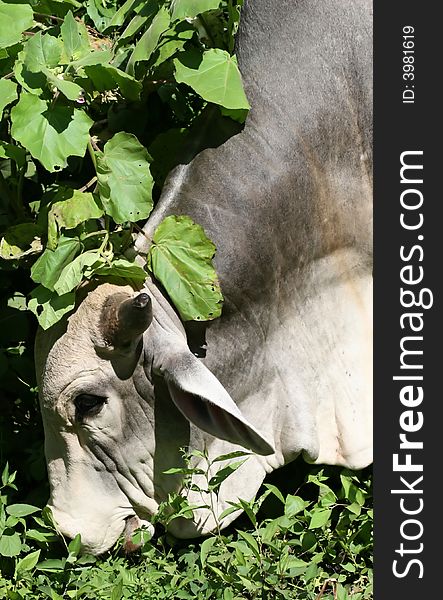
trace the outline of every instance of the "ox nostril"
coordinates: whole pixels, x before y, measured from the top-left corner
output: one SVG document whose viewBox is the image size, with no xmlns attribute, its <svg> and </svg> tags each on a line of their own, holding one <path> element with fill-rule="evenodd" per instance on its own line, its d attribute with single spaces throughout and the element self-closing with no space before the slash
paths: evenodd
<svg viewBox="0 0 443 600">
<path fill-rule="evenodd" d="M 123 548 L 126 553 L 131 553 L 140 549 L 146 542 L 150 540 L 154 532 L 154 528 L 152 524 L 147 521 L 143 521 L 135 515 L 133 515 L 126 518 L 126 525 L 124 531 L 124 543 Z M 134 540 L 134 534 L 137 530 L 141 530 L 139 535 Z"/>
</svg>

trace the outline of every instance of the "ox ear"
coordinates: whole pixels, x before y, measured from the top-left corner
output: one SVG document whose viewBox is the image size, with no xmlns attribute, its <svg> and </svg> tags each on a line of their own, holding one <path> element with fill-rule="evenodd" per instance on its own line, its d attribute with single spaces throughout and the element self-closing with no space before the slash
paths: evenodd
<svg viewBox="0 0 443 600">
<path fill-rule="evenodd" d="M 275 452 L 272 446 L 243 415 L 226 390 L 214 375 L 189 351 L 171 358 L 163 372 L 172 400 L 187 419 L 202 430 L 216 437 L 247 448 L 260 455 L 269 455 Z"/>
</svg>

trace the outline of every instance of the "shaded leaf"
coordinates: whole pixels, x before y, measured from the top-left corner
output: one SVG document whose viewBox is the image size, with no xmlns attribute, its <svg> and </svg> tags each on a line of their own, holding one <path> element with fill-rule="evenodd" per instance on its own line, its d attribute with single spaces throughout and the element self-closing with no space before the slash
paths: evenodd
<svg viewBox="0 0 443 600">
<path fill-rule="evenodd" d="M 109 24 L 108 23 L 108 28 L 122 26 L 127 16 L 133 9 L 133 8 L 145 0 L 126 0 L 123 5 L 119 8 L 113 16 Z"/>
<path fill-rule="evenodd" d="M 146 31 L 137 43 L 127 65 L 127 72 L 132 75 L 134 74 L 134 69 L 137 62 L 145 61 L 149 60 L 157 45 L 162 33 L 168 29 L 170 21 L 170 17 L 168 9 L 165 7 L 161 7 Z"/>
<path fill-rule="evenodd" d="M 84 71 L 97 91 L 102 92 L 109 90 L 119 89 L 122 95 L 129 100 L 138 100 L 142 89 L 142 84 L 130 75 L 110 64 L 97 64 L 84 67 Z"/>
<path fill-rule="evenodd" d="M 33 254 L 37 254 L 43 250 L 43 246 L 40 237 L 41 232 L 39 227 L 34 223 L 20 223 L 9 228 L 0 241 L 0 257 L 6 260 L 15 260 Z"/>
<path fill-rule="evenodd" d="M 26 162 L 26 151 L 19 146 L 0 141 L 0 158 L 12 159 L 16 162 L 19 168 L 23 167 Z"/>
<path fill-rule="evenodd" d="M 208 486 L 208 490 L 217 490 L 220 486 L 223 481 L 224 481 L 242 465 L 246 460 L 238 461 L 227 465 L 219 470 L 215 475 L 210 478 Z"/>
<path fill-rule="evenodd" d="M 63 571 L 65 566 L 66 561 L 63 559 L 46 559 L 35 566 L 39 570 L 50 572 L 56 572 Z"/>
<path fill-rule="evenodd" d="M 212 462 L 214 463 L 232 459 L 251 455 L 251 452 L 243 451 L 234 451 L 230 453 L 217 456 Z"/>
</svg>

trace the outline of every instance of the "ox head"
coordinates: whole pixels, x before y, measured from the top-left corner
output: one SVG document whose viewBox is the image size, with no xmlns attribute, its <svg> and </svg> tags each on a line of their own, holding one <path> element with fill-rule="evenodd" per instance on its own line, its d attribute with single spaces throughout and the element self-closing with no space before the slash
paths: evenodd
<svg viewBox="0 0 443 600">
<path fill-rule="evenodd" d="M 49 504 L 61 532 L 70 537 L 81 534 L 84 550 L 96 554 L 106 551 L 127 527 L 149 519 L 157 510 L 158 502 L 166 497 L 171 479 L 161 474 L 180 459 L 179 448 L 193 443 L 189 436 L 205 432 L 261 454 L 272 454 L 272 448 L 244 417 L 220 382 L 188 349 L 184 330 L 176 314 L 154 286 L 142 292 L 106 283 L 100 285 L 88 293 L 73 315 L 47 332 L 39 331 L 36 343 L 36 361 L 45 434 L 45 447 L 51 491 Z"/>
</svg>

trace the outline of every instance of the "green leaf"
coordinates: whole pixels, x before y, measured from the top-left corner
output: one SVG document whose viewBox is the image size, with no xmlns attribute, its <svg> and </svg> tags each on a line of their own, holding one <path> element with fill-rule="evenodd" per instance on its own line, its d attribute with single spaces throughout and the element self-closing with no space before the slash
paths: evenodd
<svg viewBox="0 0 443 600">
<path fill-rule="evenodd" d="M 39 570 L 50 572 L 56 572 L 63 571 L 66 563 L 65 559 L 59 560 L 61 559 L 46 559 L 35 566 Z"/>
<path fill-rule="evenodd" d="M 120 258 L 112 261 L 110 264 L 94 269 L 93 274 L 100 276 L 111 276 L 138 281 L 143 281 L 146 279 L 147 275 L 146 271 L 140 266 L 125 259 Z"/>
<path fill-rule="evenodd" d="M 60 101 L 51 104 L 30 93 L 22 93 L 18 104 L 14 106 L 11 112 L 12 130 L 12 136 L 30 151 L 32 156 L 41 162 L 48 171 L 53 172 L 66 166 L 68 157 L 73 156 L 84 156 L 89 138 L 89 130 L 93 122 L 84 111 L 65 105 Z"/>
<path fill-rule="evenodd" d="M 189 52 L 185 52 L 173 61 L 176 71 L 176 82 L 187 84 L 204 99 L 230 109 L 249 109 L 250 106 L 246 98 L 235 56 L 231 56 L 226 51 L 216 48 L 205 51 L 201 57 Z"/>
<path fill-rule="evenodd" d="M 91 81 L 96 91 L 103 92 L 109 90 L 119 89 L 122 95 L 129 100 L 139 100 L 142 88 L 142 84 L 131 76 L 112 65 L 108 64 L 97 64 L 84 67 L 85 73 Z"/>
<path fill-rule="evenodd" d="M 221 114 L 224 116 L 231 118 L 231 119 L 240 123 L 244 123 L 248 115 L 249 110 L 245 109 L 228 109 L 224 107 L 220 107 Z"/>
<path fill-rule="evenodd" d="M 125 21 L 127 16 L 132 10 L 134 6 L 140 4 L 141 0 L 126 0 L 123 5 L 119 8 L 112 18 L 110 22 L 107 27 L 109 29 L 112 27 L 118 27 L 122 25 Z"/>
<path fill-rule="evenodd" d="M 0 48 L 12 46 L 20 41 L 22 33 L 33 26 L 33 9 L 27 4 L 11 4 L 0 1 Z"/>
<path fill-rule="evenodd" d="M 303 533 L 302 540 L 302 549 L 305 551 L 313 550 L 317 544 L 317 538 L 315 534 L 311 531 L 307 531 Z"/>
<path fill-rule="evenodd" d="M 6 106 L 12 102 L 17 99 L 17 84 L 12 81 L 8 79 L 0 79 L 0 119 L 1 119 L 3 111 Z"/>
<path fill-rule="evenodd" d="M 246 456 L 250 456 L 251 454 L 250 452 L 242 451 L 235 451 L 230 453 L 217 456 L 212 462 L 214 463 L 232 459 Z"/>
<path fill-rule="evenodd" d="M 97 263 L 103 262 L 98 251 L 93 250 L 81 254 L 64 267 L 57 281 L 54 285 L 54 289 L 60 296 L 69 292 L 81 283 L 84 276 L 84 272 L 87 268 L 92 266 Z"/>
<path fill-rule="evenodd" d="M 205 565 L 207 556 L 209 555 L 213 547 L 217 542 L 217 537 L 211 537 L 206 539 L 202 542 L 202 543 L 200 547 L 200 558 L 202 566 L 203 568 Z"/>
<path fill-rule="evenodd" d="M 266 484 L 265 482 L 264 486 L 273 493 L 273 495 L 277 497 L 284 505 L 285 503 L 285 499 L 283 495 L 279 489 L 275 486 L 271 484 Z"/>
<path fill-rule="evenodd" d="M 111 593 L 110 600 L 121 600 L 123 597 L 123 589 L 124 585 L 123 583 L 123 579 L 122 576 L 113 588 Z M 135 543 L 137 542 L 132 542 Z"/>
<path fill-rule="evenodd" d="M 170 23 L 170 17 L 168 9 L 165 7 L 161 7 L 148 28 L 137 43 L 130 58 L 126 69 L 129 74 L 134 75 L 135 64 L 139 62 L 149 60 L 156 47 L 161 36 L 168 28 Z"/>
<path fill-rule="evenodd" d="M 180 51 L 183 51 L 186 43 L 192 38 L 195 33 L 194 27 L 190 24 L 186 22 L 179 22 L 172 28 L 167 30 L 162 36 L 161 41 L 156 50 L 156 59 L 152 66 L 157 67 L 176 54 Z"/>
<path fill-rule="evenodd" d="M 63 75 L 55 76 L 52 72 L 45 68 L 42 68 L 42 72 L 46 75 L 48 81 L 64 95 L 67 99 L 74 101 L 78 99 L 83 93 L 83 89 L 77 84 L 68 80 L 63 79 Z"/>
<path fill-rule="evenodd" d="M 19 168 L 23 167 L 26 162 L 26 151 L 19 146 L 0 141 L 0 158 L 10 159 L 14 160 L 17 164 Z"/>
<path fill-rule="evenodd" d="M 9 467 L 9 463 L 7 461 L 2 472 L 1 478 L 2 484 L 2 486 L 6 486 L 8 484 L 10 477 Z"/>
<path fill-rule="evenodd" d="M 66 15 L 60 29 L 65 52 L 69 60 L 78 60 L 88 53 L 89 53 L 90 49 L 88 37 L 86 29 L 84 25 L 75 20 L 71 11 L 69 11 Z"/>
<path fill-rule="evenodd" d="M 113 58 L 112 52 L 109 50 L 102 50 L 98 51 L 95 51 L 88 54 L 77 60 L 72 62 L 70 66 L 77 71 L 89 65 L 106 64 Z"/>
<path fill-rule="evenodd" d="M 3 534 L 0 538 L 0 556 L 10 557 L 17 556 L 20 552 L 22 548 L 22 543 L 20 537 L 18 533 L 14 532 L 13 534 Z"/>
<path fill-rule="evenodd" d="M 23 62 L 29 71 L 37 73 L 41 71 L 44 67 L 48 68 L 54 68 L 59 66 L 62 52 L 62 46 L 60 40 L 48 34 L 43 34 L 42 32 L 38 32 L 28 40 L 25 46 Z"/>
<path fill-rule="evenodd" d="M 224 510 L 219 516 L 219 521 L 221 521 L 226 517 L 233 513 L 238 511 L 241 510 L 239 507 L 235 506 L 231 506 Z"/>
<path fill-rule="evenodd" d="M 36 315 L 40 326 L 45 330 L 57 323 L 63 316 L 74 308 L 75 304 L 75 295 L 73 292 L 60 296 L 41 285 L 33 290 L 28 305 L 29 310 Z"/>
<path fill-rule="evenodd" d="M 29 539 L 38 541 L 43 542 L 54 542 L 59 540 L 57 535 L 51 532 L 45 532 L 33 529 L 31 529 L 26 531 L 26 538 Z"/>
<path fill-rule="evenodd" d="M 54 250 L 47 248 L 34 264 L 31 269 L 31 277 L 36 283 L 40 283 L 48 289 L 54 291 L 56 285 L 63 270 L 74 258 L 80 249 L 80 242 L 78 238 L 61 237 L 57 248 Z"/>
<path fill-rule="evenodd" d="M 18 58 L 15 62 L 13 69 L 16 80 L 25 90 L 32 94 L 41 95 L 47 86 L 47 79 L 44 74 L 40 72 L 36 73 L 32 72 L 26 67 L 21 59 L 25 52 L 20 52 Z"/>
<path fill-rule="evenodd" d="M 10 515 L 16 517 L 25 517 L 40 511 L 41 509 L 37 507 L 31 505 L 25 504 L 14 504 L 6 507 L 6 512 Z"/>
<path fill-rule="evenodd" d="M 171 4 L 171 8 L 172 20 L 188 18 L 192 18 L 200 14 L 209 10 L 213 10 L 218 8 L 221 0 L 173 0 Z"/>
<path fill-rule="evenodd" d="M 346 506 L 346 509 L 352 513 L 358 516 L 361 514 L 361 506 L 357 503 L 353 503 L 348 506 Z"/>
<path fill-rule="evenodd" d="M 108 27 L 112 17 L 113 17 L 115 10 L 115 0 L 111 2 L 108 8 L 108 2 L 101 0 L 88 0 L 86 4 L 87 13 L 93 22 L 97 31 L 101 33 Z"/>
<path fill-rule="evenodd" d="M 97 203 L 92 194 L 83 192 L 70 188 L 66 188 L 58 192 L 48 214 L 48 240 L 47 247 L 52 250 L 56 249 L 58 237 L 63 229 L 72 229 L 84 222 L 90 219 L 99 219 L 103 214 L 103 210 Z"/>
<path fill-rule="evenodd" d="M 7 229 L 0 241 L 0 257 L 6 260 L 15 260 L 23 257 L 41 252 L 43 248 L 40 237 L 41 232 L 39 227 L 34 223 L 21 223 Z"/>
<path fill-rule="evenodd" d="M 158 0 L 148 0 L 138 6 L 134 12 L 138 13 L 134 15 L 129 23 L 119 36 L 118 41 L 118 46 L 120 47 L 127 44 L 147 23 L 151 24 L 152 21 L 159 9 L 159 4 Z"/>
<path fill-rule="evenodd" d="M 312 514 L 309 526 L 309 529 L 321 528 L 327 523 L 331 515 L 331 509 L 323 509 L 319 510 L 317 509 Z"/>
<path fill-rule="evenodd" d="M 260 560 L 260 552 L 257 541 L 253 535 L 248 532 L 245 531 L 237 530 L 238 535 L 244 539 L 248 545 L 252 550 L 258 560 Z"/>
<path fill-rule="evenodd" d="M 223 482 L 243 464 L 246 460 L 241 461 L 233 462 L 222 468 L 213 476 L 209 479 L 208 488 L 210 490 L 217 490 Z"/>
<path fill-rule="evenodd" d="M 168 216 L 157 228 L 153 237 L 153 242 L 148 255 L 148 268 L 165 288 L 184 321 L 191 320 L 211 320 L 217 318 L 221 313 L 223 298 L 212 261 L 215 251 L 215 246 L 207 237 L 202 227 L 196 224 L 188 216 Z"/>
<path fill-rule="evenodd" d="M 31 571 L 36 565 L 39 559 L 40 554 L 41 550 L 37 550 L 29 554 L 23 558 L 18 561 L 15 570 L 17 576 L 27 571 Z"/>
<path fill-rule="evenodd" d="M 305 509 L 305 501 L 301 497 L 288 494 L 286 498 L 285 507 L 285 512 L 284 510 L 286 516 L 290 517 L 294 516 L 300 512 Z"/>
<path fill-rule="evenodd" d="M 149 155 L 146 149 L 142 146 L 134 135 L 120 132 L 105 144 L 103 153 L 96 153 L 98 186 L 101 201 L 106 213 L 112 217 L 116 223 L 146 219 L 149 215 L 153 206 L 151 193 L 153 182 L 149 167 Z"/>
<path fill-rule="evenodd" d="M 69 552 L 77 557 L 80 552 L 81 548 L 81 538 L 80 534 L 77 534 L 73 540 L 69 543 L 68 548 Z"/>
</svg>

